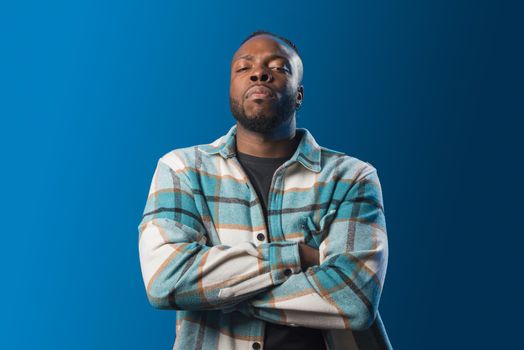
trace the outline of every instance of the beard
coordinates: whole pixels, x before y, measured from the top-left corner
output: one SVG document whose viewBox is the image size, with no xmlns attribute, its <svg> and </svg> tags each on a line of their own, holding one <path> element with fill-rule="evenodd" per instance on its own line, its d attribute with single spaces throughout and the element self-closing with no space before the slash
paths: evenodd
<svg viewBox="0 0 524 350">
<path fill-rule="evenodd" d="M 278 104 L 273 114 L 271 114 L 263 110 L 259 110 L 253 115 L 247 117 L 243 104 L 230 96 L 229 100 L 231 112 L 237 121 L 246 129 L 255 132 L 262 133 L 266 133 L 282 124 L 282 123 L 286 122 L 292 117 L 295 110 L 295 101 L 293 96 L 285 95 Z"/>
</svg>

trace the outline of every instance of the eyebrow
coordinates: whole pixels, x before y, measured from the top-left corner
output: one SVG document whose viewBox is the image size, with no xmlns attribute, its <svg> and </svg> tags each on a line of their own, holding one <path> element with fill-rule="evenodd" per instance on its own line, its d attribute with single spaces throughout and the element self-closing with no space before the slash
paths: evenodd
<svg viewBox="0 0 524 350">
<path fill-rule="evenodd" d="M 272 54 L 267 57 L 268 60 L 271 60 L 279 58 L 284 60 L 289 63 L 290 62 L 288 58 L 282 55 L 278 54 Z M 246 55 L 241 56 L 234 60 L 235 61 L 242 59 L 250 60 L 254 60 L 254 56 L 248 54 Z"/>
</svg>

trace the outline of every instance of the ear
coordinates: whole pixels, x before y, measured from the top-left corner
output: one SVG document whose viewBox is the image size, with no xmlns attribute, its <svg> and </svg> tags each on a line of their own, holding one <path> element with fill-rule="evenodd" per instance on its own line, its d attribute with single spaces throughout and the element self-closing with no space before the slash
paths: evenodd
<svg viewBox="0 0 524 350">
<path fill-rule="evenodd" d="M 300 85 L 297 89 L 297 93 L 296 102 L 298 103 L 302 103 L 304 96 L 304 89 L 303 85 Z"/>
<path fill-rule="evenodd" d="M 295 110 L 297 110 L 298 111 L 302 105 L 302 101 L 304 101 L 304 86 L 300 85 L 297 89 L 297 96 L 295 100 Z"/>
</svg>

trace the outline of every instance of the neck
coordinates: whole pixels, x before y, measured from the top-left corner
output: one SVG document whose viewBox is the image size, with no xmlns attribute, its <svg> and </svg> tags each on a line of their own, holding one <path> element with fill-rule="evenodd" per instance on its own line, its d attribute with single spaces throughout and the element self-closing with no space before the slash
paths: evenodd
<svg viewBox="0 0 524 350">
<path fill-rule="evenodd" d="M 294 117 L 288 122 L 282 124 L 266 133 L 260 133 L 251 131 L 244 128 L 237 121 L 236 143 L 237 151 L 243 153 L 259 157 L 272 158 L 288 157 L 293 155 L 299 142 L 299 135 L 296 134 L 296 122 Z"/>
</svg>

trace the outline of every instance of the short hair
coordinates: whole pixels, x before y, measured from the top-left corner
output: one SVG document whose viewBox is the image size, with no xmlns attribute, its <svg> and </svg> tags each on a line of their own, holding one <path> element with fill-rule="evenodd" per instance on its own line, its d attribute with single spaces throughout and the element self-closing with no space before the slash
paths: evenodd
<svg viewBox="0 0 524 350">
<path fill-rule="evenodd" d="M 252 33 L 240 43 L 240 46 L 253 37 L 259 35 L 263 35 L 263 34 L 272 36 L 279 39 L 283 41 L 294 50 L 299 57 L 300 57 L 300 55 L 296 46 L 292 41 L 286 38 L 276 34 L 270 32 L 265 30 L 258 30 Z"/>
</svg>

